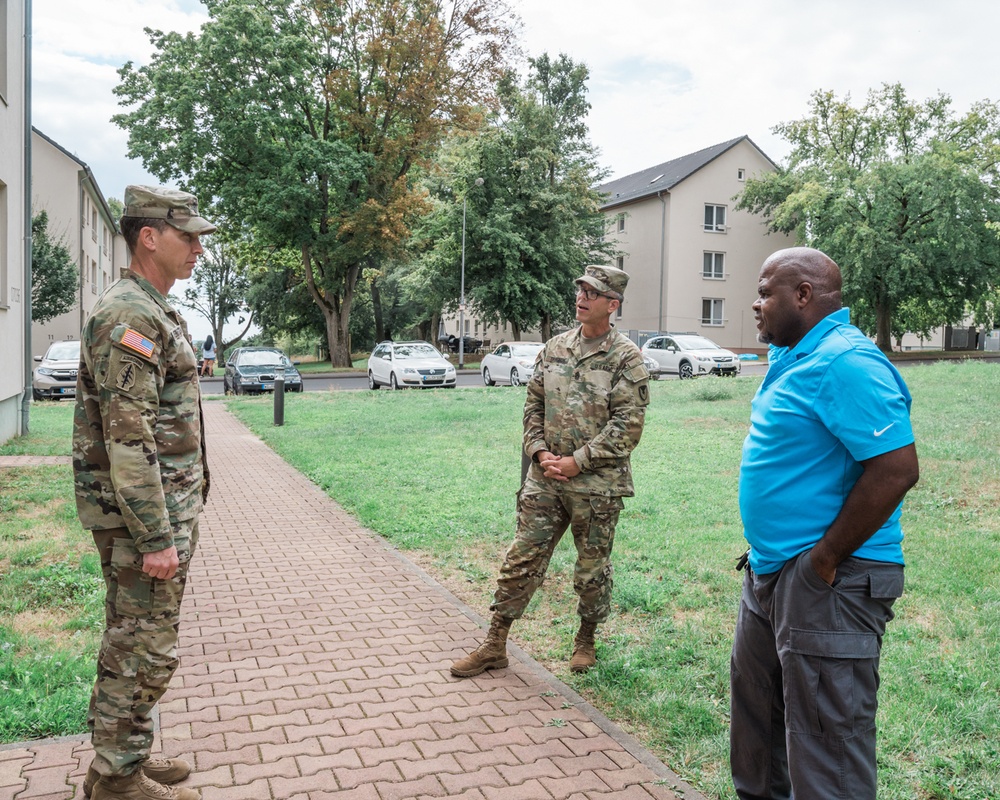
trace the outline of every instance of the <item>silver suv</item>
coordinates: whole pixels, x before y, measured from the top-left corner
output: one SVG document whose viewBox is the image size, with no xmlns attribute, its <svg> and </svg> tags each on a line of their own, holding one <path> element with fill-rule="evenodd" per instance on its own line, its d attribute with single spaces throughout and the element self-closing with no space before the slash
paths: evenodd
<svg viewBox="0 0 1000 800">
<path fill-rule="evenodd" d="M 714 342 L 700 335 L 687 333 L 681 334 L 659 334 L 647 340 L 641 349 L 644 357 L 652 358 L 656 363 L 656 374 L 676 374 L 682 379 L 692 378 L 704 374 L 729 375 L 734 376 L 740 373 L 741 363 L 736 354 L 719 346 Z"/>
<path fill-rule="evenodd" d="M 76 340 L 55 342 L 50 345 L 44 356 L 35 356 L 33 360 L 41 364 L 33 370 L 32 393 L 35 401 L 47 398 L 56 399 L 63 397 L 75 397 L 78 370 L 80 359 L 80 342 Z"/>
</svg>

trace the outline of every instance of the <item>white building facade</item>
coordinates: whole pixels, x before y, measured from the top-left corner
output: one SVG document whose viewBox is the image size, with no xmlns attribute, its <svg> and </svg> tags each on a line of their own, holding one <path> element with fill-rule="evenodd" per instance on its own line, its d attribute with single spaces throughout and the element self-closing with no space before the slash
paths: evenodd
<svg viewBox="0 0 1000 800">
<path fill-rule="evenodd" d="M 30 72 L 27 49 L 28 23 L 24 4 L 19 0 L 0 0 L 0 155 L 0 343 L 0 443 L 25 432 L 27 424 L 27 399 L 29 362 L 26 351 L 28 304 L 30 300 L 30 285 L 26 285 L 26 252 L 29 236 L 26 203 L 29 164 L 27 133 L 30 126 L 28 93 Z"/>
</svg>

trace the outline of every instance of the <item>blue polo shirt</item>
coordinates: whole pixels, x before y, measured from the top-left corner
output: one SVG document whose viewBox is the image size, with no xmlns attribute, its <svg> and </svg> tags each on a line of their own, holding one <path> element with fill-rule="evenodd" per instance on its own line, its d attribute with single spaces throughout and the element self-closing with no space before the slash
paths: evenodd
<svg viewBox="0 0 1000 800">
<path fill-rule="evenodd" d="M 824 318 L 793 348 L 770 347 L 769 369 L 752 402 L 750 429 L 743 446 L 739 486 L 739 504 L 746 537 L 751 546 L 750 565 L 757 574 L 777 572 L 785 562 L 814 546 L 833 522 L 862 471 L 861 462 L 908 445 L 914 441 L 909 415 L 911 396 L 898 371 L 868 338 L 850 322 L 846 307 Z M 900 504 L 883 526 L 854 555 L 860 558 L 903 564 Z"/>
</svg>

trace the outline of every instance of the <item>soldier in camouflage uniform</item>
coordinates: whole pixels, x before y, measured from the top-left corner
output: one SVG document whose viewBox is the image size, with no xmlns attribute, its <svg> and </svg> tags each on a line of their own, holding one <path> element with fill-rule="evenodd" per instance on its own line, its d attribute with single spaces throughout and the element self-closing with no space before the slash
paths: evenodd
<svg viewBox="0 0 1000 800">
<path fill-rule="evenodd" d="M 638 347 L 610 325 L 610 316 L 620 306 L 629 276 L 621 270 L 605 266 L 588 266 L 577 282 L 576 315 L 580 327 L 551 339 L 540 353 L 528 386 L 524 415 L 524 449 L 532 462 L 518 496 L 516 536 L 502 566 L 491 609 L 493 616 L 487 638 L 474 652 L 452 664 L 451 674 L 464 678 L 507 666 L 506 639 L 512 622 L 522 616 L 535 590 L 541 585 L 553 551 L 568 527 L 578 550 L 573 580 L 582 624 L 575 638 L 570 667 L 573 672 L 585 672 L 596 663 L 595 630 L 609 616 L 612 585 L 611 558 L 615 529 L 624 498 L 634 494 L 629 455 L 640 440 L 648 400 L 648 374 Z"/>
<path fill-rule="evenodd" d="M 88 719 L 95 756 L 84 783 L 84 792 L 96 800 L 154 798 L 158 800 L 199 800 L 199 792 L 170 785 L 185 779 L 192 769 L 184 760 L 150 758 L 153 736 L 152 709 L 167 687 L 178 664 L 176 648 L 181 603 L 190 559 L 198 541 L 198 519 L 208 487 L 197 362 L 184 321 L 166 298 L 175 281 L 189 278 L 202 248 L 198 238 L 216 228 L 198 215 L 197 200 L 190 194 L 161 188 L 128 186 L 121 228 L 132 258 L 129 272 L 103 293 L 83 329 L 73 436 L 73 462 L 78 513 L 84 527 L 91 530 L 101 559 L 106 586 L 106 621 Z"/>
</svg>

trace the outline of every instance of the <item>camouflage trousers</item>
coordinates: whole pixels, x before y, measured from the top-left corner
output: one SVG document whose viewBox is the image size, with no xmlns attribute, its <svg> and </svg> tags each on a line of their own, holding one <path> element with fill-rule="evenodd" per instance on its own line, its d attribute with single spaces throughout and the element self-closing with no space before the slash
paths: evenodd
<svg viewBox="0 0 1000 800">
<path fill-rule="evenodd" d="M 133 772 L 149 757 L 153 741 L 152 709 L 166 690 L 179 662 L 176 653 L 181 604 L 191 557 L 197 544 L 198 532 L 197 519 L 174 524 L 174 539 L 180 562 L 176 575 L 170 580 L 154 579 L 142 571 L 142 558 L 126 528 L 92 531 L 100 557 L 107 590 L 105 603 L 106 623 L 97 664 L 97 676 L 89 707 L 88 722 L 95 754 L 93 766 L 102 775 L 125 775 Z"/>
<path fill-rule="evenodd" d="M 613 577 L 611 555 L 617 521 L 624 504 L 621 497 L 608 497 L 569 493 L 558 494 L 550 493 L 526 494 L 522 492 L 518 497 L 516 536 L 506 555 L 498 580 L 491 611 L 508 618 L 517 619 L 522 616 L 536 590 L 542 583 L 552 555 L 567 528 L 571 529 L 577 551 L 573 587 L 579 599 L 577 612 L 584 621 L 600 623 L 609 617 Z"/>
</svg>

